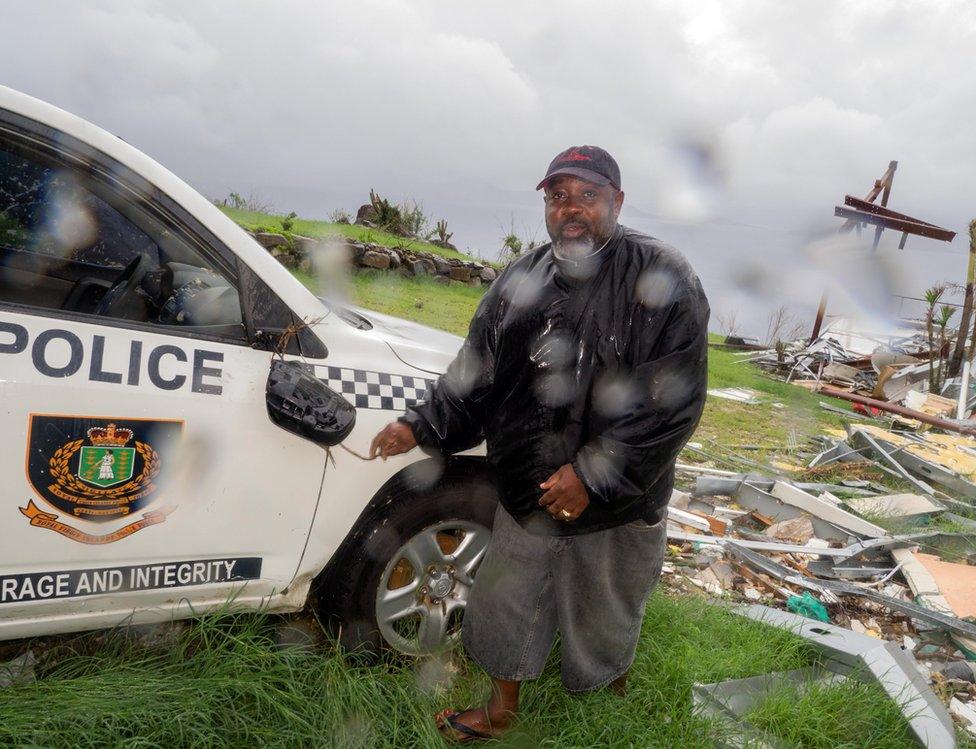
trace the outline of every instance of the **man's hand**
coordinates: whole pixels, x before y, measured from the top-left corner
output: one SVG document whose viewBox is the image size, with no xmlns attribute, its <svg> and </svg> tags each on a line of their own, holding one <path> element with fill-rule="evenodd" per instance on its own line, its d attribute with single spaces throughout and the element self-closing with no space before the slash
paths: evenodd
<svg viewBox="0 0 976 749">
<path fill-rule="evenodd" d="M 570 463 L 562 466 L 544 482 L 540 486 L 545 492 L 538 502 L 543 507 L 555 518 L 564 521 L 572 521 L 578 518 L 588 505 L 590 500 L 585 488 Z"/>
<path fill-rule="evenodd" d="M 384 461 L 387 457 L 407 452 L 418 444 L 410 426 L 402 422 L 395 422 L 390 423 L 373 438 L 370 448 L 370 460 L 379 455 Z"/>
</svg>

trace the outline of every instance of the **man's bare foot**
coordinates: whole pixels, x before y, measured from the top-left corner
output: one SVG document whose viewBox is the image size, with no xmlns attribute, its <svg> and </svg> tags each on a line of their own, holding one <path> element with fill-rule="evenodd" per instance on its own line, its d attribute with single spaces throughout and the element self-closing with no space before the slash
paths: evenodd
<svg viewBox="0 0 976 749">
<path fill-rule="evenodd" d="M 446 738 L 459 743 L 497 738 L 503 734 L 510 726 L 514 718 L 514 713 L 501 707 L 494 707 L 490 703 L 484 708 L 476 708 L 458 712 L 448 709 L 442 711 L 435 716 L 435 721 L 439 730 Z"/>
</svg>

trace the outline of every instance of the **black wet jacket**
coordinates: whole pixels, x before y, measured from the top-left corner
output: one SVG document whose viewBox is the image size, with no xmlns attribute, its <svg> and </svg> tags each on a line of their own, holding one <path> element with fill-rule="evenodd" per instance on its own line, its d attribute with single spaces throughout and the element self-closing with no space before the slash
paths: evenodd
<svg viewBox="0 0 976 749">
<path fill-rule="evenodd" d="M 656 239 L 619 226 L 606 246 L 586 264 L 567 263 L 555 258 L 549 243 L 517 259 L 498 277 L 479 305 L 461 350 L 424 402 L 410 408 L 401 419 L 410 425 L 419 444 L 451 454 L 487 441 L 487 455 L 504 507 L 531 531 L 551 535 L 576 535 L 643 519 L 653 523 L 663 516 L 673 484 L 675 459 L 697 424 L 705 401 L 708 304 L 696 275 L 679 252 Z M 538 504 L 543 480 L 570 462 L 588 491 L 591 502 L 575 522 L 556 522 Z"/>
</svg>

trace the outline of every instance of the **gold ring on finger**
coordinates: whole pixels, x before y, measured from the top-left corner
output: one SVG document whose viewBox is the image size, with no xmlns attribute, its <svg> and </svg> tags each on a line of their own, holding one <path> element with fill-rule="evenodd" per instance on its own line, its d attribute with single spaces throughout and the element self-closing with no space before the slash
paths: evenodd
<svg viewBox="0 0 976 749">
<path fill-rule="evenodd" d="M 561 516 L 568 519 L 572 517 L 572 514 L 568 511 L 564 509 L 560 511 Z"/>
</svg>

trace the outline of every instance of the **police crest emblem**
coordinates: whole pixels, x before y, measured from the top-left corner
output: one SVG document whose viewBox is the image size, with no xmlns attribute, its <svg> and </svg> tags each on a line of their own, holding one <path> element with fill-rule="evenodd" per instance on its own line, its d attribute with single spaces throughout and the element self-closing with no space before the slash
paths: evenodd
<svg viewBox="0 0 976 749">
<path fill-rule="evenodd" d="M 27 463 L 28 480 L 39 496 L 54 508 L 79 520 L 100 523 L 128 518 L 156 499 L 162 471 L 182 430 L 182 421 L 118 418 L 114 419 L 32 414 L 30 418 Z M 74 527 L 59 519 L 56 514 L 41 511 L 31 499 L 26 508 L 19 508 L 33 526 L 47 528 L 82 543 L 101 544 L 119 540 L 147 526 L 163 522 L 173 508 L 165 508 L 144 514 L 137 520 L 108 534 L 96 535 Z"/>
</svg>

